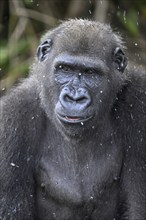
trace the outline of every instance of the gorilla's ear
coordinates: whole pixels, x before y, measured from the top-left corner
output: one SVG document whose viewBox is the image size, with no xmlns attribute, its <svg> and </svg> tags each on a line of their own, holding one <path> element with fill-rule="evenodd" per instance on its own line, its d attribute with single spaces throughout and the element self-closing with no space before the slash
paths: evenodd
<svg viewBox="0 0 146 220">
<path fill-rule="evenodd" d="M 52 39 L 47 39 L 47 40 L 40 44 L 38 48 L 37 49 L 37 56 L 39 61 L 41 62 L 47 59 L 48 55 L 49 51 L 50 52 L 52 45 Z"/>
<path fill-rule="evenodd" d="M 113 59 L 116 65 L 116 67 L 119 71 L 123 73 L 127 65 L 127 58 L 126 58 L 124 53 L 118 46 L 113 52 Z"/>
</svg>

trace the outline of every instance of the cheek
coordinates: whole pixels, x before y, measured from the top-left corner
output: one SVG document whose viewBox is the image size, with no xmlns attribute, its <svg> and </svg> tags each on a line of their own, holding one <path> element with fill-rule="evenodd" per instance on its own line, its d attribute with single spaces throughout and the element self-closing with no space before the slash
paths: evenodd
<svg viewBox="0 0 146 220">
<path fill-rule="evenodd" d="M 113 93 L 114 92 L 112 88 L 111 89 L 112 85 L 109 85 L 107 81 L 103 81 L 98 84 L 98 86 L 95 86 L 95 83 L 94 86 L 94 87 L 91 88 L 92 94 L 92 98 L 94 109 L 95 110 L 97 115 L 101 113 L 104 115 L 105 114 L 110 110 L 108 109 L 110 109 L 115 97 Z"/>
<path fill-rule="evenodd" d="M 102 82 L 102 78 L 99 76 L 91 76 L 85 75 L 87 76 L 83 76 L 83 81 L 86 86 L 91 90 L 92 90 L 93 93 L 96 89 L 97 91 L 99 87 L 101 87 Z"/>
<path fill-rule="evenodd" d="M 58 84 L 62 84 L 62 85 L 67 83 L 71 81 L 73 77 L 73 74 L 55 74 L 54 79 L 54 81 Z"/>
<path fill-rule="evenodd" d="M 58 101 L 59 96 L 59 92 L 60 92 L 57 85 L 53 82 L 46 80 L 42 86 L 41 87 L 41 94 L 40 92 L 41 100 L 44 107 L 45 105 L 45 108 L 47 112 L 49 111 L 53 112 Z"/>
</svg>

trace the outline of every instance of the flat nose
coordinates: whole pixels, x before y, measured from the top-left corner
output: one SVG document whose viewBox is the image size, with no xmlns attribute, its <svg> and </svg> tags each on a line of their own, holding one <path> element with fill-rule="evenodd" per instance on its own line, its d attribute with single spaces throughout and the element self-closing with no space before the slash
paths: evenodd
<svg viewBox="0 0 146 220">
<path fill-rule="evenodd" d="M 67 109 L 82 110 L 83 110 L 88 107 L 88 104 L 89 106 L 91 102 L 91 98 L 88 92 L 85 88 L 71 89 L 67 87 L 64 87 L 60 95 L 60 101 L 63 107 Z"/>
</svg>

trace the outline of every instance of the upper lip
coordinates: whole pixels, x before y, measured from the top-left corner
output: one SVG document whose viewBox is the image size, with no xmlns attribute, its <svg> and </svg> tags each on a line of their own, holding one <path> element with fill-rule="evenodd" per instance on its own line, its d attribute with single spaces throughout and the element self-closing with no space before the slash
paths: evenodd
<svg viewBox="0 0 146 220">
<path fill-rule="evenodd" d="M 57 117 L 62 121 L 72 123 L 79 123 L 84 122 L 91 118 L 92 116 L 91 115 L 86 117 L 74 116 L 62 115 L 57 113 Z"/>
</svg>

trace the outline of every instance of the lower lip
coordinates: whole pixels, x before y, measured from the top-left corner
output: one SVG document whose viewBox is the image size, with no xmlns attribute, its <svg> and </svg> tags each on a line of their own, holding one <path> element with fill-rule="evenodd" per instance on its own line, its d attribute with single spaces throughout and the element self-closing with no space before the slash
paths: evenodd
<svg viewBox="0 0 146 220">
<path fill-rule="evenodd" d="M 64 117 L 66 116 L 62 116 L 58 114 L 57 113 L 57 117 L 62 121 L 68 123 L 73 123 L 74 124 L 83 122 L 87 121 L 93 117 L 91 116 L 87 118 L 73 117 L 66 117 L 68 116 Z"/>
</svg>

